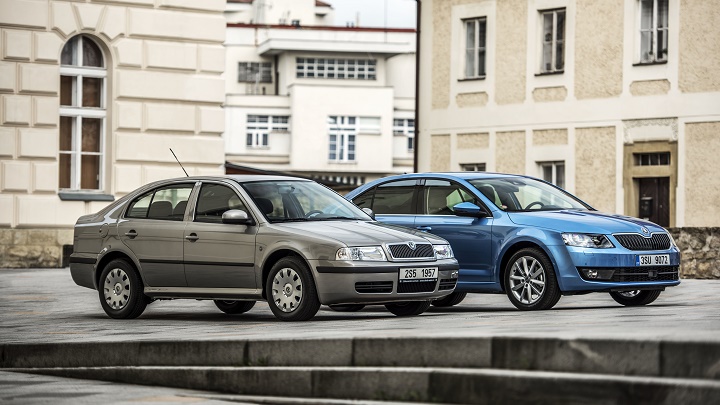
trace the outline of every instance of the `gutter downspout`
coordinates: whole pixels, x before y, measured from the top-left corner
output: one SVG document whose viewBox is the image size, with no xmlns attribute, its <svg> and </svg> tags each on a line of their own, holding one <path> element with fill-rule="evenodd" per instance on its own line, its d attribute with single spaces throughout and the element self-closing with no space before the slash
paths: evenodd
<svg viewBox="0 0 720 405">
<path fill-rule="evenodd" d="M 416 174 L 418 171 L 418 158 L 420 131 L 420 125 L 419 109 L 420 105 L 419 101 L 420 97 L 419 89 L 420 77 L 420 51 L 421 49 L 420 44 L 421 22 L 421 0 L 416 0 L 416 59 L 415 76 L 416 74 L 415 83 L 415 130 L 414 139 L 413 162 L 413 170 Z"/>
</svg>

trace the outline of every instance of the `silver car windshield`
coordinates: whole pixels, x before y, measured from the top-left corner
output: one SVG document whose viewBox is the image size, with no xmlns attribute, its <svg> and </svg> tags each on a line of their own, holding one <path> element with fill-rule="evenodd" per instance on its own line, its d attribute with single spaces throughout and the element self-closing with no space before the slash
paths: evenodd
<svg viewBox="0 0 720 405">
<path fill-rule="evenodd" d="M 249 193 L 260 210 L 270 222 L 320 221 L 337 220 L 372 220 L 368 215 L 333 191 L 317 183 L 310 181 L 290 181 L 265 181 L 242 183 L 242 187 Z"/>
<path fill-rule="evenodd" d="M 576 210 L 591 210 L 592 208 L 563 190 L 544 182 L 529 178 L 497 178 L 468 180 L 472 185 L 499 208 L 509 212 L 522 212 L 545 211 L 571 209 Z"/>
</svg>

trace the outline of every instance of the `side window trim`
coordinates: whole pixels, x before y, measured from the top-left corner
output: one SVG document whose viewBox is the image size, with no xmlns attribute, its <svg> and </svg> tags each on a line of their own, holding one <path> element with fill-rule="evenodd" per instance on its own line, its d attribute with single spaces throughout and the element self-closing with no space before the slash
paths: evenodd
<svg viewBox="0 0 720 405">
<path fill-rule="evenodd" d="M 179 182 L 168 183 L 155 187 L 138 194 L 131 199 L 129 203 L 128 202 L 122 212 L 121 219 L 148 220 L 159 220 L 166 221 L 166 219 L 152 218 L 148 218 L 147 216 L 149 213 L 149 208 L 152 204 L 155 198 L 156 191 L 166 188 L 174 186 L 180 186 L 185 185 L 190 186 L 191 192 L 188 198 L 189 202 L 192 198 L 192 194 L 194 191 L 195 184 L 185 181 L 177 181 Z M 145 217 L 140 217 L 128 216 L 128 212 L 130 208 L 134 203 L 152 192 L 152 196 Z M 184 221 L 184 217 L 180 221 Z"/>
</svg>

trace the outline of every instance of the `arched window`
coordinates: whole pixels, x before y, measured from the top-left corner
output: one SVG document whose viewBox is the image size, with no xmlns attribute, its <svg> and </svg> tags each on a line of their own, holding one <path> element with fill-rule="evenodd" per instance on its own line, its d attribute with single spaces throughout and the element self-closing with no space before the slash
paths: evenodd
<svg viewBox="0 0 720 405">
<path fill-rule="evenodd" d="M 104 189 L 103 178 L 106 118 L 107 70 L 102 51 L 96 42 L 87 36 L 75 36 L 62 49 L 60 73 L 60 112 L 59 189 L 64 190 L 100 190 Z"/>
</svg>

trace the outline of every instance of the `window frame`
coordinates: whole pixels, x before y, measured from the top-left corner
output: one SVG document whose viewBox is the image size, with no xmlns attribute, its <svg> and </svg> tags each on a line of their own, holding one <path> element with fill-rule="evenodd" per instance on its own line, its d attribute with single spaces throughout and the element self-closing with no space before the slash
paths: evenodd
<svg viewBox="0 0 720 405">
<path fill-rule="evenodd" d="M 270 134 L 275 133 L 289 133 L 290 123 L 290 115 L 270 115 L 248 114 L 246 117 L 246 139 L 245 144 L 248 149 L 269 149 Z M 251 117 L 255 117 L 256 121 L 251 121 Z M 261 121 L 262 118 L 266 118 L 266 122 Z M 287 122 L 275 122 L 282 121 L 283 119 Z"/>
<path fill-rule="evenodd" d="M 177 219 L 149 218 L 147 217 L 150 207 L 154 201 L 155 195 L 158 191 L 170 188 L 181 188 L 186 185 L 190 190 L 187 201 L 189 207 L 191 201 L 193 201 L 196 190 L 195 190 L 197 183 L 182 181 L 180 182 L 163 184 L 163 185 L 147 190 L 136 195 L 127 203 L 123 209 L 122 216 L 120 216 L 124 219 L 141 220 L 155 220 L 164 221 L 181 222 L 185 221 L 185 213 L 187 213 L 187 205 L 182 218 Z M 133 216 L 129 215 L 130 210 L 134 203 L 144 198 L 149 195 L 152 195 L 145 217 Z M 192 212 L 194 217 L 194 207 Z"/>
<path fill-rule="evenodd" d="M 463 80 L 476 80 L 485 79 L 487 74 L 487 29 L 488 25 L 487 16 L 480 16 L 478 17 L 466 18 L 461 20 L 463 24 Z M 470 23 L 474 23 L 474 46 L 469 48 L 468 41 L 468 28 Z M 468 53 L 471 49 L 475 57 L 473 61 L 472 71 L 473 75 L 468 75 L 468 62 L 469 64 Z M 484 31 L 483 38 L 484 40 L 482 46 L 480 46 L 480 22 L 483 22 Z M 481 50 L 483 55 L 482 74 L 480 71 L 479 57 Z"/>
<path fill-rule="evenodd" d="M 371 58 L 364 59 L 352 58 L 334 58 L 312 57 L 295 57 L 295 68 L 296 78 L 301 79 L 318 79 L 341 80 L 349 79 L 352 80 L 377 80 L 377 59 Z"/>
<path fill-rule="evenodd" d="M 446 217 L 450 215 L 438 214 L 428 214 L 427 197 L 428 189 L 435 186 L 428 186 L 426 181 L 443 181 L 448 182 L 452 186 L 462 190 L 467 194 L 473 197 L 476 202 L 471 202 L 489 213 L 491 212 L 477 193 L 470 190 L 462 184 L 456 181 L 444 178 L 424 178 L 420 187 L 420 192 L 418 196 L 418 200 L 416 210 L 418 216 L 428 217 L 433 216 L 442 216 Z M 456 214 L 452 214 L 452 216 L 457 216 Z"/>
<path fill-rule="evenodd" d="M 61 155 L 69 155 L 70 163 L 70 172 L 69 187 L 61 187 L 62 181 L 60 177 L 61 171 L 58 172 L 58 189 L 60 194 L 81 192 L 96 194 L 102 193 L 106 188 L 107 109 L 108 101 L 108 56 L 100 42 L 84 34 L 72 37 L 63 46 L 63 50 L 73 41 L 77 41 L 73 50 L 73 65 L 64 65 L 60 59 L 59 76 L 73 78 L 71 106 L 60 104 L 58 112 L 60 121 L 58 125 L 59 137 L 62 137 L 61 127 L 63 118 L 71 118 L 71 143 L 70 150 L 62 150 L 59 142 L 58 155 L 58 164 L 61 165 Z M 87 152 L 82 150 L 82 129 L 83 119 L 99 119 L 98 152 Z M 97 188 L 82 188 L 82 156 L 98 156 Z M 100 79 L 100 107 L 83 107 L 83 78 Z M 102 58 L 102 67 L 83 66 L 84 56 L 83 44 L 86 40 L 92 42 L 98 49 Z"/>
<path fill-rule="evenodd" d="M 353 203 L 355 199 L 359 198 L 368 194 L 368 193 L 372 193 L 371 203 L 369 208 L 377 215 L 384 216 L 392 215 L 393 216 L 414 216 L 418 215 L 419 211 L 420 196 L 422 187 L 420 179 L 395 179 L 377 185 L 367 190 L 354 198 Z M 410 213 L 378 213 L 375 209 L 375 204 L 377 192 L 380 188 L 392 187 L 392 184 L 402 182 L 409 182 L 411 181 L 415 183 L 413 185 L 409 185 L 406 187 L 412 187 L 412 194 L 409 206 L 410 208 Z"/>
<path fill-rule="evenodd" d="M 393 136 L 403 136 L 407 137 L 407 152 L 414 152 L 415 130 L 415 125 L 414 118 L 393 118 Z M 409 124 L 412 120 L 412 125 Z"/>
<path fill-rule="evenodd" d="M 331 163 L 355 163 L 357 160 L 357 140 L 359 124 L 359 117 L 355 116 L 349 116 L 333 115 L 328 117 L 328 161 Z M 335 122 L 331 121 L 335 118 Z M 352 145 L 352 152 L 350 150 Z"/>
<path fill-rule="evenodd" d="M 567 166 L 565 161 L 559 161 L 546 161 L 538 162 L 538 166 L 540 173 L 540 178 L 545 181 L 561 189 L 565 190 L 566 184 L 566 168 Z M 562 166 L 563 176 L 562 174 L 563 185 L 557 184 L 557 180 L 558 166 Z M 546 179 L 544 171 L 546 167 L 551 167 L 551 180 Z"/>
<path fill-rule="evenodd" d="M 539 29 L 540 37 L 539 60 L 539 75 L 560 74 L 564 73 L 565 59 L 567 40 L 567 9 L 564 7 L 550 9 L 538 10 L 539 16 Z M 546 69 L 544 48 L 547 43 L 545 39 L 545 29 L 544 22 L 546 14 L 552 14 L 552 28 L 550 45 L 551 49 L 551 65 L 550 69 Z M 562 40 L 558 40 L 557 36 L 558 32 L 558 13 L 564 14 L 563 33 Z M 559 41 L 562 46 L 562 58 L 563 64 L 562 68 L 557 68 L 557 45 Z"/>
<path fill-rule="evenodd" d="M 193 201 L 193 207 L 190 216 L 190 221 L 187 222 L 206 224 L 218 224 L 223 225 L 222 221 L 218 222 L 214 221 L 206 221 L 197 219 L 198 210 L 203 188 L 207 185 L 221 186 L 230 189 L 244 206 L 249 219 L 256 224 L 253 213 L 247 201 L 238 191 L 235 187 L 228 183 L 213 181 L 201 181 L 196 187 L 196 193 L 190 197 Z"/>
<path fill-rule="evenodd" d="M 472 172 L 486 172 L 487 170 L 487 163 L 485 162 L 480 162 L 476 163 L 463 163 L 459 164 L 460 166 L 461 171 Z M 475 170 L 469 170 L 467 169 L 472 166 Z M 482 170 L 478 170 L 479 167 L 482 167 Z"/>
<path fill-rule="evenodd" d="M 256 61 L 238 61 L 238 83 L 272 83 L 273 79 L 272 62 Z M 254 72 L 255 78 L 251 80 L 249 76 L 253 74 L 254 67 L 258 69 Z M 245 67 L 245 72 L 241 71 L 243 66 Z M 243 78 L 243 72 L 244 74 L 244 81 Z"/>
<path fill-rule="evenodd" d="M 642 29 L 643 7 L 644 0 L 636 0 L 636 16 L 635 39 L 636 46 L 635 59 L 635 66 L 659 64 L 664 64 L 668 63 L 669 55 L 669 36 L 670 4 L 670 0 L 652 0 L 652 16 L 651 27 L 647 29 Z M 652 46 L 646 60 L 643 56 L 643 32 L 650 32 Z M 659 17 L 659 2 L 667 2 L 667 10 L 665 27 L 658 27 Z M 661 31 L 664 31 L 665 40 L 664 42 L 666 49 L 665 54 L 663 58 L 658 58 L 658 38 Z"/>
</svg>

